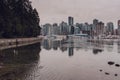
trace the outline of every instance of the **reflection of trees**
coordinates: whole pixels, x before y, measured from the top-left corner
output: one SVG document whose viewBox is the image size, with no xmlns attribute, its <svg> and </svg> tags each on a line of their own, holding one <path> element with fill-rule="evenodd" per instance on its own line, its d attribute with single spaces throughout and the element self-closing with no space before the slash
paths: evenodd
<svg viewBox="0 0 120 80">
<path fill-rule="evenodd" d="M 1 58 L 2 62 L 6 64 L 6 63 L 10 64 L 11 62 L 12 64 L 15 63 L 13 64 L 20 63 L 30 63 L 34 61 L 39 59 L 40 45 L 40 43 L 32 45 L 31 45 L 20 47 L 9 49 L 3 50 L 0 52 L 0 56 L 3 58 Z"/>
<path fill-rule="evenodd" d="M 0 51 L 0 63 L 1 63 L 0 65 L 2 65 L 2 72 L 0 69 L 0 79 L 5 80 L 26 80 L 24 79 L 31 76 L 28 75 L 32 74 L 32 73 L 38 62 L 39 58 L 39 54 L 41 50 L 40 47 L 40 43 L 35 43 L 37 44 L 34 44 L 26 46 L 20 47 L 9 49 L 4 50 Z"/>
</svg>

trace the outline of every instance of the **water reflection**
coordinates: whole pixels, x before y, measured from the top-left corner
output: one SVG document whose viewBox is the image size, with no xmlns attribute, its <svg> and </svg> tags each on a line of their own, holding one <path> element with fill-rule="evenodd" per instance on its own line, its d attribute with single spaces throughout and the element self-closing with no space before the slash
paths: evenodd
<svg viewBox="0 0 120 80">
<path fill-rule="evenodd" d="M 100 49 L 93 49 L 93 54 L 95 54 L 95 55 L 99 53 L 100 51 L 100 53 L 104 50 Z"/>
<path fill-rule="evenodd" d="M 56 40 L 46 39 L 42 41 L 42 47 L 47 50 L 51 50 L 51 49 L 55 50 L 55 51 L 59 49 L 63 52 L 67 52 L 66 51 L 68 52 L 68 56 L 73 56 L 74 54 L 74 49 L 78 50 L 78 51 L 83 49 L 84 50 L 86 51 L 91 50 L 91 47 L 93 51 L 93 55 L 94 53 L 95 55 L 99 53 L 103 52 L 104 46 L 104 44 L 100 42 L 91 43 L 89 42 L 83 43 L 85 42 L 67 42 L 63 40 L 60 41 Z"/>
<path fill-rule="evenodd" d="M 112 76 L 112 79 L 109 80 L 114 80 L 113 77 L 113 76 L 117 77 L 115 76 L 119 77 L 120 73 L 118 72 L 119 70 L 120 65 L 118 61 L 114 61 L 119 59 L 118 55 L 120 55 L 114 52 L 116 48 L 117 49 L 119 53 L 120 46 L 119 43 L 109 42 L 103 42 L 99 41 L 93 42 L 67 42 L 64 40 L 56 40 L 44 39 L 41 44 L 39 43 L 27 46 L 19 47 L 10 49 L 2 50 L 0 52 L 0 79 L 3 80 L 72 80 L 88 80 L 88 77 L 92 79 L 90 80 L 101 80 L 96 78 L 97 77 L 101 74 L 97 74 L 99 73 L 104 74 L 102 75 Z M 48 52 L 49 53 L 55 53 L 55 54 L 43 54 Z M 44 66 L 41 66 L 41 63 L 44 64 Z M 87 76 L 84 78 L 80 76 Z M 61 53 L 65 53 L 66 54 L 61 54 Z M 41 60 L 40 57 L 40 56 L 42 56 Z M 57 55 L 56 53 L 60 53 L 58 54 Z M 107 77 L 105 76 L 104 76 L 104 78 Z M 114 54 L 112 53 L 113 51 L 114 53 Z M 100 56 L 98 55 L 99 53 L 100 55 Z M 112 56 L 112 57 L 109 56 L 113 55 Z M 38 78 L 38 79 L 36 78 L 37 76 Z M 102 79 L 105 80 L 107 80 L 106 79 Z M 43 50 L 40 49 L 42 48 Z M 67 54 L 67 58 L 66 56 Z"/>
<path fill-rule="evenodd" d="M 120 41 L 116 44 L 118 44 L 118 53 L 120 53 Z"/>
<path fill-rule="evenodd" d="M 119 69 L 120 66 L 119 61 L 119 54 L 116 52 L 120 52 L 120 42 L 108 41 L 99 41 L 87 42 L 81 41 L 77 42 L 68 42 L 65 40 L 61 40 L 61 41 L 49 39 L 44 39 L 42 43 L 42 47 L 46 52 L 46 50 L 52 53 L 53 53 L 53 54 L 48 54 L 46 58 L 47 60 L 49 55 L 50 59 L 50 62 L 45 61 L 47 62 L 45 63 L 49 63 L 45 65 L 50 66 L 50 69 L 56 70 L 55 71 L 56 72 L 52 71 L 56 74 L 58 73 L 59 75 L 61 72 L 63 77 L 64 75 L 66 79 L 57 79 L 60 77 L 57 75 L 59 77 L 55 79 L 57 80 L 87 80 L 90 78 L 90 80 L 99 80 L 104 79 L 102 80 L 107 80 L 108 77 L 112 78 L 108 80 L 120 80 L 114 78 L 120 78 L 120 74 Z M 59 54 L 56 54 L 56 50 L 58 52 Z M 55 56 L 54 54 L 54 50 L 55 52 Z M 63 53 L 61 56 L 61 52 Z M 60 67 L 58 68 L 56 69 L 56 67 Z M 82 77 L 85 76 L 85 78 Z M 102 78 L 99 77 L 102 76 Z M 50 80 L 52 80 L 51 77 Z M 53 64 L 51 63 L 54 62 Z M 67 75 L 67 79 L 66 77 Z M 88 76 L 89 78 L 87 78 Z"/>
<path fill-rule="evenodd" d="M 74 49 L 75 48 L 71 47 L 69 49 L 69 55 L 67 56 L 73 56 L 74 54 Z"/>
<path fill-rule="evenodd" d="M 73 56 L 74 52 L 74 48 L 73 45 L 74 47 L 73 43 L 66 43 L 71 45 L 67 47 L 63 47 L 62 45 L 66 45 L 67 44 L 63 42 L 65 41 L 57 41 L 46 39 L 44 41 L 43 39 L 42 45 L 44 49 L 49 50 L 53 49 L 54 50 L 58 50 L 59 49 L 63 52 L 68 51 L 68 56 Z"/>
<path fill-rule="evenodd" d="M 113 41 L 108 41 L 110 42 L 106 42 L 107 47 L 106 45 L 108 51 L 111 52 L 113 51 L 113 47 L 114 43 Z"/>
<path fill-rule="evenodd" d="M 26 46 L 9 49 L 3 50 L 0 51 L 0 80 L 29 80 L 33 78 L 33 75 L 32 78 L 29 76 L 31 76 L 34 71 L 33 68 L 34 70 L 37 64 L 38 64 L 39 58 L 39 54 L 41 50 L 40 45 L 40 43 L 36 43 L 36 44 Z"/>
<path fill-rule="evenodd" d="M 118 54 L 120 46 L 119 43 L 109 42 L 96 41 L 94 42 L 67 42 L 64 40 L 58 41 L 60 40 L 56 40 L 44 39 L 41 44 L 39 43 L 27 46 L 20 47 L 9 49 L 4 50 L 0 51 L 0 80 L 89 80 L 87 79 L 94 80 L 101 80 L 100 76 L 102 76 L 102 79 L 105 80 L 109 77 L 112 78 L 108 80 L 120 80 L 114 78 L 120 78 L 120 74 L 119 70 L 120 66 L 119 59 L 119 54 Z M 51 53 L 49 54 L 44 54 L 46 53 Z"/>
<path fill-rule="evenodd" d="M 120 64 L 117 63 L 113 61 L 108 61 L 108 64 L 110 67 L 109 71 L 107 69 L 105 70 L 100 69 L 99 71 L 105 74 L 106 75 L 115 76 L 116 78 L 119 74 L 117 72 L 119 70 L 120 69 L 117 69 L 117 71 L 115 69 L 115 71 L 114 73 L 113 71 L 111 72 L 110 70 L 113 70 L 114 68 L 118 68 L 120 67 Z M 108 72 L 104 72 L 104 71 L 108 71 Z"/>
</svg>

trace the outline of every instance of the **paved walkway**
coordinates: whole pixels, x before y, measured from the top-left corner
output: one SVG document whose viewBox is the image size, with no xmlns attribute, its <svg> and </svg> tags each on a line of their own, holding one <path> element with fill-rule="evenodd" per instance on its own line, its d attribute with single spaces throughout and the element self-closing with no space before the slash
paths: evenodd
<svg viewBox="0 0 120 80">
<path fill-rule="evenodd" d="M 44 38 L 42 37 L 33 37 L 31 38 L 21 38 L 7 39 L 0 39 L 0 50 L 3 49 L 14 47 L 16 47 L 16 45 L 19 46 L 27 45 L 32 44 L 39 42 L 42 42 L 40 41 Z"/>
</svg>

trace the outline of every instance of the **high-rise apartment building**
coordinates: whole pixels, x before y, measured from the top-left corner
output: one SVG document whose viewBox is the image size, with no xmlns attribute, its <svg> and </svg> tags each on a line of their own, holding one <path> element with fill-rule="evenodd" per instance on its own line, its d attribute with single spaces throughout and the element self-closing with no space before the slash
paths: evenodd
<svg viewBox="0 0 120 80">
<path fill-rule="evenodd" d="M 120 29 L 120 20 L 118 20 L 118 29 Z"/>
<path fill-rule="evenodd" d="M 43 26 L 43 30 L 42 28 L 43 32 L 43 35 L 51 35 L 53 31 L 52 26 L 52 25 L 48 23 L 44 25 Z"/>
<path fill-rule="evenodd" d="M 120 20 L 118 20 L 118 25 L 117 34 L 120 35 Z"/>
<path fill-rule="evenodd" d="M 62 21 L 60 24 L 61 32 L 62 35 L 66 35 L 69 34 L 69 27 L 66 22 Z"/>
<path fill-rule="evenodd" d="M 112 22 L 108 22 L 107 25 L 106 32 L 110 33 L 111 35 L 114 31 L 114 24 Z"/>
<path fill-rule="evenodd" d="M 74 21 L 73 17 L 68 17 L 68 24 L 69 26 L 73 26 L 74 25 Z"/>
<path fill-rule="evenodd" d="M 73 28 L 74 24 L 74 18 L 72 17 L 68 17 L 68 21 L 69 29 L 69 34 L 75 33 L 73 32 L 74 30 L 73 31 L 74 26 Z"/>
<path fill-rule="evenodd" d="M 102 35 L 104 32 L 104 23 L 103 22 L 99 22 L 96 26 L 95 28 L 95 32 L 96 34 L 94 35 L 98 36 Z"/>
<path fill-rule="evenodd" d="M 53 34 L 56 35 L 59 33 L 58 25 L 59 24 L 55 23 L 53 25 Z"/>
<path fill-rule="evenodd" d="M 93 25 L 97 25 L 98 24 L 98 20 L 96 19 L 93 20 Z"/>
</svg>

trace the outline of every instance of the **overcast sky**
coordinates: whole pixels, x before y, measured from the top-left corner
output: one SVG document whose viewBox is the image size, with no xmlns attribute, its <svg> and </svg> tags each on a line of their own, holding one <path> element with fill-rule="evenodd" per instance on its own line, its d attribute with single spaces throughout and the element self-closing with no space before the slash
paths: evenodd
<svg viewBox="0 0 120 80">
<path fill-rule="evenodd" d="M 61 23 L 59 22 L 64 21 L 68 22 L 67 21 L 68 16 L 72 16 L 74 17 L 74 21 L 77 22 L 82 23 L 87 22 L 92 23 L 92 21 L 95 17 L 96 18 L 106 23 L 106 22 L 110 22 L 111 21 L 115 23 L 113 24 L 117 24 L 117 20 L 119 20 L 120 18 L 120 0 L 32 0 L 32 3 L 33 7 L 37 8 L 37 10 L 38 10 L 41 22 L 41 24 L 48 23 L 56 23 L 54 22 Z"/>
</svg>

